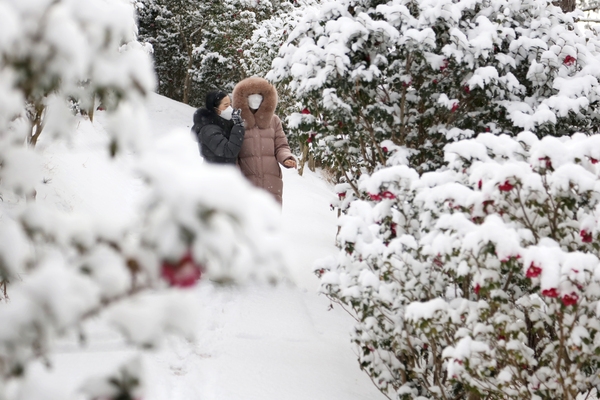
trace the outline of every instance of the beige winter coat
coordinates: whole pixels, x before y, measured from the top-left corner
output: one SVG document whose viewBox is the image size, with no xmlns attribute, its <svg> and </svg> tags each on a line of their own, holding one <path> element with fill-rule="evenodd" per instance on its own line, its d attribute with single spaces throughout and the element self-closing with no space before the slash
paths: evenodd
<svg viewBox="0 0 600 400">
<path fill-rule="evenodd" d="M 274 114 L 278 99 L 276 89 L 266 80 L 256 77 L 252 77 L 243 80 L 237 84 L 233 92 L 233 107 L 242 110 L 242 117 L 245 122 L 245 135 L 239 155 L 239 165 L 242 172 L 255 186 L 263 188 L 270 192 L 281 205 L 282 202 L 283 181 L 280 166 L 286 159 L 294 159 L 287 140 L 282 128 L 281 118 Z M 248 96 L 254 94 L 261 94 L 264 98 L 258 110 L 253 114 L 248 105 Z"/>
</svg>

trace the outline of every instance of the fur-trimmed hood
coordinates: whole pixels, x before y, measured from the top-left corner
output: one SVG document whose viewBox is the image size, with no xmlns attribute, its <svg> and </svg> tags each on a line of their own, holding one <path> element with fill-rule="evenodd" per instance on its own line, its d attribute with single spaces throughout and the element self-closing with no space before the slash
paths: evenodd
<svg viewBox="0 0 600 400">
<path fill-rule="evenodd" d="M 246 129 L 251 129 L 257 126 L 262 129 L 266 129 L 270 127 L 271 123 L 278 101 L 278 96 L 275 87 L 266 80 L 259 77 L 250 77 L 239 82 L 235 87 L 233 91 L 233 107 L 243 110 L 241 114 L 245 122 Z M 250 110 L 248 103 L 248 96 L 254 94 L 259 94 L 263 96 L 263 100 L 258 110 L 253 114 Z"/>
</svg>

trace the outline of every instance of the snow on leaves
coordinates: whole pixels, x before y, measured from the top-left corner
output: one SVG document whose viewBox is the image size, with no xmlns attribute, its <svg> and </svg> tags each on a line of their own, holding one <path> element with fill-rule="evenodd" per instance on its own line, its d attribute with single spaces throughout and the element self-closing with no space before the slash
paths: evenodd
<svg viewBox="0 0 600 400">
<path fill-rule="evenodd" d="M 298 125 L 303 116 L 292 115 L 294 129 L 316 131 L 324 139 L 311 145 L 311 152 L 324 163 L 353 175 L 362 167 L 373 173 L 387 159 L 370 143 L 388 140 L 411 149 L 411 162 L 420 172 L 434 169 L 442 165 L 443 146 L 450 141 L 467 138 L 468 132 L 482 132 L 493 123 L 503 132 L 514 136 L 523 130 L 529 130 L 539 136 L 592 131 L 598 124 L 597 118 L 599 62 L 597 37 L 581 29 L 570 16 L 545 0 L 511 1 L 423 1 L 393 0 L 385 3 L 368 1 L 330 0 L 308 10 L 282 47 L 268 76 L 275 81 L 286 83 L 303 104 L 312 110 L 311 118 Z M 461 129 L 462 136 L 452 136 L 445 133 L 453 129 Z M 327 94 L 335 90 L 336 98 L 333 103 Z M 339 121 L 343 127 L 339 129 L 333 125 Z"/>
<path fill-rule="evenodd" d="M 28 391 L 21 385 L 36 384 L 22 379 L 33 360 L 50 358 L 54 338 L 73 332 L 87 319 L 104 313 L 133 345 L 145 348 L 157 345 L 166 332 L 176 332 L 191 337 L 194 331 L 194 299 L 182 288 L 194 285 L 201 271 L 209 278 L 222 283 L 254 279 L 271 281 L 279 275 L 282 264 L 277 238 L 277 206 L 268 195 L 257 191 L 235 171 L 221 171 L 202 164 L 196 153 L 189 160 L 182 156 L 189 145 L 189 131 L 162 135 L 160 140 L 149 140 L 145 104 L 146 96 L 153 91 L 155 79 L 147 52 L 135 38 L 136 24 L 132 2 L 119 0 L 88 0 L 84 6 L 75 0 L 1 1 L 0 5 L 0 198 L 0 286 L 8 285 L 9 301 L 0 303 L 0 398 L 12 398 Z M 125 220 L 111 219 L 114 209 L 109 205 L 99 205 L 83 212 L 58 210 L 56 203 L 35 197 L 46 175 L 42 148 L 56 140 L 68 142 L 75 137 L 77 124 L 91 126 L 92 113 L 96 108 L 95 99 L 101 99 L 108 136 L 97 150 L 113 157 L 101 158 L 107 167 L 122 168 L 114 156 L 123 156 L 136 171 L 130 182 L 140 183 L 137 194 L 144 199 Z M 104 190 L 102 178 L 98 180 L 97 192 Z M 119 393 L 118 397 L 133 398 L 131 393 Z"/>
<path fill-rule="evenodd" d="M 337 188 L 346 192 L 335 205 L 346 211 L 340 221 L 340 255 L 320 264 L 323 293 L 353 309 L 358 320 L 353 337 L 361 365 L 383 392 L 394 398 L 467 398 L 469 393 L 516 398 L 572 398 L 595 388 L 598 345 L 592 339 L 600 330 L 597 313 L 600 302 L 600 170 L 594 161 L 600 148 L 600 137 L 577 134 L 570 138 L 537 137 L 526 131 L 514 138 L 485 134 L 446 146 L 447 169 L 420 175 L 407 166 L 388 167 L 360 179 L 359 196 L 349 203 L 346 198 L 355 196 L 349 186 Z"/>
</svg>

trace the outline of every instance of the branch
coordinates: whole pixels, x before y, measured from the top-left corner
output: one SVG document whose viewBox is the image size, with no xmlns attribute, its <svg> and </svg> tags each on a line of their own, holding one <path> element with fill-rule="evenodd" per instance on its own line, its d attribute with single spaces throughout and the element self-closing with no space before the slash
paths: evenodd
<svg viewBox="0 0 600 400">
<path fill-rule="evenodd" d="M 600 9 L 600 3 L 597 3 L 597 4 L 593 6 L 589 6 L 585 8 L 579 9 L 584 12 L 598 10 L 596 9 Z M 581 21 L 580 19 L 579 21 Z"/>
</svg>

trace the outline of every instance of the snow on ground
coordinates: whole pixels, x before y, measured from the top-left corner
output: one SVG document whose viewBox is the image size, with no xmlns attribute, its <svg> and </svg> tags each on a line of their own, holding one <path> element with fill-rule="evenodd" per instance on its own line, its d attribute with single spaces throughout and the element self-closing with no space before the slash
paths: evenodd
<svg viewBox="0 0 600 400">
<path fill-rule="evenodd" d="M 329 209 L 329 202 L 333 195 L 333 188 L 316 173 L 306 170 L 302 178 L 295 170 L 284 170 L 284 205 L 282 213 L 282 228 L 288 265 L 295 285 L 284 283 L 276 287 L 251 286 L 219 288 L 204 280 L 194 290 L 199 306 L 197 338 L 193 343 L 177 337 L 169 337 L 162 348 L 143 357 L 148 379 L 145 400 L 179 400 L 188 399 L 217 400 L 314 400 L 355 400 L 383 398 L 359 367 L 348 339 L 353 320 L 338 306 L 329 311 L 329 303 L 325 297 L 317 294 L 318 282 L 312 273 L 312 264 L 317 259 L 334 253 L 335 215 Z M 51 202 L 63 210 L 98 212 L 108 205 L 107 219 L 122 221 L 130 217 L 142 187 L 130 171 L 126 156 L 115 166 L 109 166 L 104 151 L 106 137 L 100 112 L 93 124 L 82 120 L 72 146 L 41 143 L 45 150 L 48 183 L 38 190 L 37 201 Z M 63 339 L 56 344 L 58 350 L 51 360 L 53 367 L 49 374 L 39 367 L 32 376 L 40 382 L 59 379 L 67 383 L 64 392 L 75 391 L 84 379 L 109 371 L 116 365 L 129 359 L 133 354 L 120 337 L 100 320 L 92 320 L 84 327 L 89 343 L 82 349 L 75 339 Z M 190 130 L 194 108 L 153 94 L 149 111 L 154 138 L 166 135 L 175 129 Z M 189 154 L 198 154 L 197 145 L 190 134 Z"/>
</svg>

